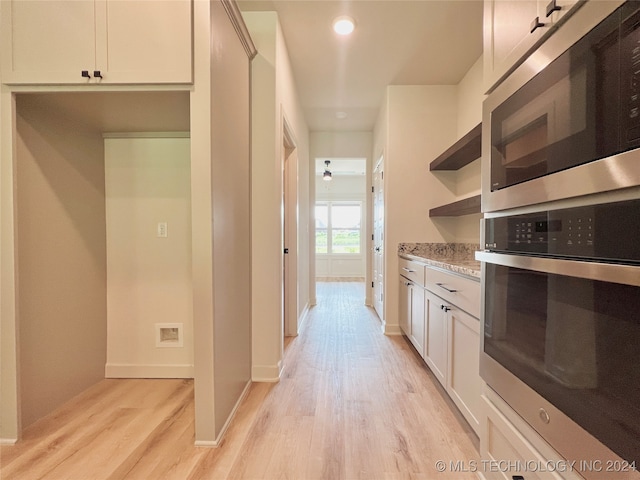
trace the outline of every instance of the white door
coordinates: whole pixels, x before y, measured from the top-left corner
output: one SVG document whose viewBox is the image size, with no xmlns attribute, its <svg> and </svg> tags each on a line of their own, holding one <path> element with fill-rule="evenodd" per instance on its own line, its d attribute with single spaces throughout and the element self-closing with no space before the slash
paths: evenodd
<svg viewBox="0 0 640 480">
<path fill-rule="evenodd" d="M 384 180 L 383 157 L 381 157 L 376 166 L 373 173 L 373 247 L 372 255 L 374 300 L 373 301 L 374 307 L 380 319 L 384 321 L 384 313 L 383 309 L 384 301 L 384 200 Z"/>
<path fill-rule="evenodd" d="M 298 331 L 297 323 L 298 307 L 298 282 L 297 278 L 298 260 L 298 238 L 297 234 L 298 222 L 297 215 L 298 193 L 297 189 L 298 175 L 298 164 L 297 151 L 286 133 L 283 145 L 283 201 L 282 205 L 283 211 L 282 223 L 283 245 L 283 282 L 282 286 L 283 298 L 283 332 L 285 336 L 296 336 Z"/>
</svg>

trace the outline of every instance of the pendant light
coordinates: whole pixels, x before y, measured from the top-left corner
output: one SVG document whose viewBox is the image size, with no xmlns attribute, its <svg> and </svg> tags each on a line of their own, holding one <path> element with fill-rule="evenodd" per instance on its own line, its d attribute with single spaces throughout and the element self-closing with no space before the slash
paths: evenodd
<svg viewBox="0 0 640 480">
<path fill-rule="evenodd" d="M 323 180 L 326 181 L 331 181 L 332 179 L 332 174 L 330 170 L 329 169 L 330 162 L 329 160 L 325 160 L 325 163 L 326 167 L 323 174 Z"/>
</svg>

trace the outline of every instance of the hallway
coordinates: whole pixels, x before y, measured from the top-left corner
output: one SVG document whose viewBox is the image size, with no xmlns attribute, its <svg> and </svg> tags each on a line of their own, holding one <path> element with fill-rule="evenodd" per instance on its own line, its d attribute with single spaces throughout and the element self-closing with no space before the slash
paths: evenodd
<svg viewBox="0 0 640 480">
<path fill-rule="evenodd" d="M 278 384 L 253 384 L 219 449 L 193 447 L 193 406 L 192 383 L 178 380 L 105 380 L 58 411 L 27 429 L 20 445 L 2 448 L 2 479 L 70 478 L 79 480 L 171 478 L 176 479 L 286 479 L 298 480 L 381 479 L 475 479 L 474 473 L 436 472 L 435 462 L 478 460 L 476 438 L 422 361 L 403 338 L 382 336 L 374 311 L 362 305 L 365 284 L 358 282 L 319 282 L 318 305 L 311 310 L 302 334 L 288 341 L 283 376 Z"/>
</svg>

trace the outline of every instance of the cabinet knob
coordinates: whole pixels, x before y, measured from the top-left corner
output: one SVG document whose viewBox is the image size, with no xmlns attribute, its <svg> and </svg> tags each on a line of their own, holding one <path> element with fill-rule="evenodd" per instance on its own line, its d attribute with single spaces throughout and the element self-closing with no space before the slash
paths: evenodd
<svg viewBox="0 0 640 480">
<path fill-rule="evenodd" d="M 549 17 L 553 12 L 562 10 L 562 7 L 558 6 L 557 4 L 557 0 L 551 0 L 547 6 L 546 7 L 546 17 Z"/>
<path fill-rule="evenodd" d="M 545 27 L 545 23 L 542 23 L 539 18 L 540 17 L 536 17 L 531 24 L 530 31 L 530 33 L 534 33 L 534 31 L 541 27 Z"/>
<path fill-rule="evenodd" d="M 441 305 L 440 307 L 443 311 L 447 312 L 451 310 L 451 308 L 445 305 Z"/>
<path fill-rule="evenodd" d="M 87 70 L 82 70 L 81 72 L 81 76 L 84 78 L 90 79 L 91 77 L 91 76 Z"/>
<path fill-rule="evenodd" d="M 94 77 L 102 79 L 103 77 L 101 73 L 101 71 L 97 70 L 96 69 L 93 73 Z"/>
</svg>

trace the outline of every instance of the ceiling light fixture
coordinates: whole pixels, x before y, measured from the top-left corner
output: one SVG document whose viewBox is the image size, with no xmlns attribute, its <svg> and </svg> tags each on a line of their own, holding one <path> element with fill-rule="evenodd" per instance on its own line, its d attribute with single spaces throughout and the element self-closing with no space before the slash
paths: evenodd
<svg viewBox="0 0 640 480">
<path fill-rule="evenodd" d="M 348 16 L 341 16 L 334 19 L 333 24 L 333 28 L 336 33 L 340 35 L 349 35 L 354 31 L 355 27 L 355 23 L 354 19 Z"/>
<path fill-rule="evenodd" d="M 329 160 L 325 160 L 325 163 L 326 167 L 323 174 L 323 180 L 326 181 L 331 181 L 332 179 L 332 174 L 330 170 L 329 169 L 330 162 Z"/>
</svg>

